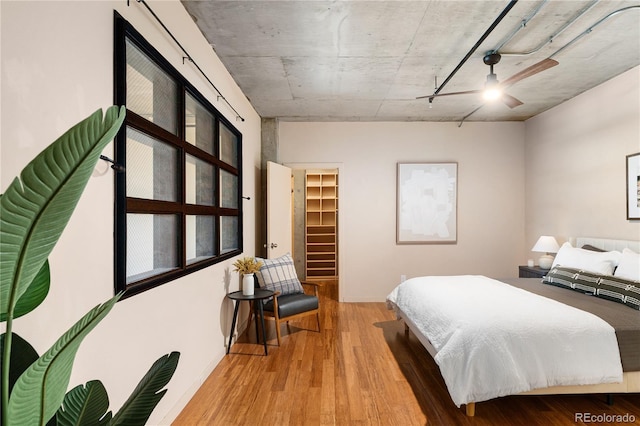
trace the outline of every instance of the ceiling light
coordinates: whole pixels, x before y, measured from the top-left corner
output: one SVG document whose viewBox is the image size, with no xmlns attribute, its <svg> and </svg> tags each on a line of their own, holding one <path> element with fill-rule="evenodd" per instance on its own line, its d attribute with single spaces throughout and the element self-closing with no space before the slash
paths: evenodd
<svg viewBox="0 0 640 426">
<path fill-rule="evenodd" d="M 493 101 L 500 98 L 502 95 L 502 91 L 499 85 L 496 74 L 491 73 L 487 76 L 487 80 L 485 84 L 485 88 L 483 92 L 483 98 L 487 101 Z"/>
<path fill-rule="evenodd" d="M 487 101 L 493 101 L 499 99 L 502 95 L 502 91 L 498 88 L 488 88 L 490 89 L 485 89 L 483 93 L 483 98 Z"/>
</svg>

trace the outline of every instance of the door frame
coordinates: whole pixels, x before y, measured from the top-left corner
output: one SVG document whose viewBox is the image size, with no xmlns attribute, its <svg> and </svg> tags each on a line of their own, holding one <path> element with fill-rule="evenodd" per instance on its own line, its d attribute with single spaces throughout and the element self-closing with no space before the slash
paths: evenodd
<svg viewBox="0 0 640 426">
<path fill-rule="evenodd" d="M 281 164 L 294 170 L 325 169 L 337 169 L 339 178 L 338 183 L 338 189 L 339 193 L 338 198 L 338 218 L 337 222 L 338 248 L 338 300 L 342 302 L 343 277 L 344 265 L 345 265 L 343 255 L 344 250 L 342 249 L 344 237 L 342 226 L 343 220 L 340 220 L 343 209 L 343 204 L 341 201 L 341 189 L 342 176 L 344 172 L 344 163 L 324 162 L 284 162 Z"/>
</svg>

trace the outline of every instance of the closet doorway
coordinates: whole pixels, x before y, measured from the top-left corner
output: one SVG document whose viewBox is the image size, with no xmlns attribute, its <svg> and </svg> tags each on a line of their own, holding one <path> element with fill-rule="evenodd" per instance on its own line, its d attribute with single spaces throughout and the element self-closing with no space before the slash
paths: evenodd
<svg viewBox="0 0 640 426">
<path fill-rule="evenodd" d="M 339 167 L 315 164 L 311 167 L 301 167 L 301 165 L 287 164 L 292 170 L 294 185 L 294 217 L 293 221 L 294 257 L 299 276 L 308 281 L 315 281 L 324 283 L 323 293 L 332 299 L 339 300 L 339 277 L 340 273 L 339 238 Z"/>
</svg>

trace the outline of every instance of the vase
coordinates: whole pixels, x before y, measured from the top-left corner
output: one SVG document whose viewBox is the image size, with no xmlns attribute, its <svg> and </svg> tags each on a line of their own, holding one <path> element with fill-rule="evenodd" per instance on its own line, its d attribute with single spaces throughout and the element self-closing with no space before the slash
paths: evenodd
<svg viewBox="0 0 640 426">
<path fill-rule="evenodd" d="M 254 276 L 253 272 L 248 274 L 243 274 L 242 283 L 242 291 L 244 296 L 253 295 L 254 293 Z"/>
</svg>

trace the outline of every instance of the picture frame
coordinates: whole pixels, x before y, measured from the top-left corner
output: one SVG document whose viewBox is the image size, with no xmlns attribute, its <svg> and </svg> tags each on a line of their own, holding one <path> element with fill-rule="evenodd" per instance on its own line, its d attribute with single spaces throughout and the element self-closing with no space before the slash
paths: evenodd
<svg viewBox="0 0 640 426">
<path fill-rule="evenodd" d="M 640 220 L 640 153 L 626 155 L 626 182 L 627 220 Z"/>
<path fill-rule="evenodd" d="M 432 163 L 397 163 L 397 187 L 396 244 L 457 244 L 457 183 L 458 163 L 454 162 Z"/>
</svg>

